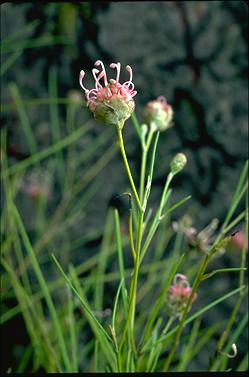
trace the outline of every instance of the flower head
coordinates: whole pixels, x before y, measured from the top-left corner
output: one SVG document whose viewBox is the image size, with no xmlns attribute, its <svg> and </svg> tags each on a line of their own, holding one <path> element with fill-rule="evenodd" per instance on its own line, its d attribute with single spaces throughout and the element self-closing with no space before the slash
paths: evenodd
<svg viewBox="0 0 249 377">
<path fill-rule="evenodd" d="M 132 82 L 133 73 L 131 66 L 125 66 L 130 75 L 129 80 L 122 84 L 119 82 L 121 63 L 114 63 L 110 64 L 110 68 L 117 70 L 116 77 L 117 78 L 108 80 L 104 65 L 102 61 L 99 60 L 95 62 L 95 66 L 100 66 L 101 70 L 94 68 L 91 70 L 95 81 L 95 88 L 89 90 L 82 84 L 85 73 L 83 70 L 80 71 L 79 82 L 85 93 L 87 101 L 87 105 L 91 112 L 93 112 L 95 119 L 107 125 L 118 125 L 121 129 L 123 126 L 125 121 L 129 118 L 135 107 L 135 104 L 133 98 L 137 93 Z"/>
<path fill-rule="evenodd" d="M 182 219 L 178 222 L 173 222 L 172 224 L 173 228 L 176 232 L 180 232 L 184 234 L 186 238 L 188 246 L 193 249 L 199 252 L 208 252 L 212 246 L 215 240 L 215 233 L 217 229 L 219 224 L 219 219 L 215 218 L 203 229 L 200 231 L 197 230 L 197 228 L 193 227 L 193 221 L 188 215 L 184 215 Z M 225 252 L 225 248 L 221 247 L 217 255 L 221 255 Z"/>
<path fill-rule="evenodd" d="M 146 106 L 144 112 L 145 118 L 145 122 L 155 127 L 158 131 L 163 131 L 172 126 L 173 111 L 172 107 L 168 104 L 165 97 L 163 96 L 159 96 L 156 100 L 150 101 Z"/>
<path fill-rule="evenodd" d="M 192 292 L 192 290 L 186 276 L 182 274 L 176 274 L 173 280 L 173 284 L 169 287 L 167 294 L 167 301 L 168 305 L 171 310 L 173 316 L 178 317 L 180 317 L 181 314 L 184 310 L 187 304 L 189 298 Z M 195 292 L 192 302 L 196 299 L 197 295 Z"/>
</svg>

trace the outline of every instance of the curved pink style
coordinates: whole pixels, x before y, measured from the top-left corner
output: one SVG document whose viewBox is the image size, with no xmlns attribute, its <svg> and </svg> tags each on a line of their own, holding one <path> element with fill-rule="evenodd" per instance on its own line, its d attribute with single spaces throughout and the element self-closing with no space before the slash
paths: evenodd
<svg viewBox="0 0 249 377">
<path fill-rule="evenodd" d="M 83 84 L 83 80 L 86 73 L 82 70 L 80 71 L 79 80 L 80 85 L 85 92 L 87 103 L 91 110 L 95 108 L 98 101 L 104 101 L 109 100 L 113 98 L 119 97 L 127 100 L 131 100 L 137 93 L 132 82 L 133 74 L 132 69 L 129 65 L 125 67 L 129 74 L 129 80 L 121 84 L 119 81 L 120 77 L 121 63 L 110 63 L 110 68 L 117 70 L 116 77 L 115 79 L 110 79 L 108 83 L 107 76 L 103 62 L 99 60 L 97 60 L 94 65 L 101 68 L 101 70 L 94 68 L 93 67 L 92 72 L 95 82 L 95 88 L 88 90 Z"/>
</svg>

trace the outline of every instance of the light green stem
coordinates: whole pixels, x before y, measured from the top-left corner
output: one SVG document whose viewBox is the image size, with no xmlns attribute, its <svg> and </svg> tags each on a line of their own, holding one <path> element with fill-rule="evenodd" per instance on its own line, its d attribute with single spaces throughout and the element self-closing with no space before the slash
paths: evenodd
<svg viewBox="0 0 249 377">
<path fill-rule="evenodd" d="M 141 253 L 140 263 L 140 265 L 142 261 L 148 248 L 157 228 L 160 222 L 162 214 L 163 209 L 166 203 L 165 204 L 167 195 L 170 183 L 174 175 L 170 172 L 167 178 L 163 192 L 161 198 L 160 204 L 149 231 L 146 239 L 145 240 Z"/>
<path fill-rule="evenodd" d="M 117 125 L 116 129 L 117 129 L 120 150 L 122 155 L 125 166 L 128 176 L 132 190 L 136 200 L 138 206 L 141 211 L 142 211 L 142 207 L 139 199 L 135 185 L 133 180 L 128 161 L 126 155 L 123 139 L 122 134 L 122 132 L 119 126 Z"/>
<path fill-rule="evenodd" d="M 126 155 L 122 134 L 121 128 L 117 124 L 117 130 L 119 141 L 120 150 L 122 155 L 125 166 L 127 172 L 131 187 L 137 203 L 139 210 L 139 216 L 137 233 L 136 246 L 135 265 L 130 287 L 129 298 L 129 307 L 127 316 L 119 347 L 120 351 L 124 343 L 126 334 L 128 327 L 132 330 L 130 335 L 132 349 L 134 354 L 136 355 L 136 349 L 134 337 L 134 321 L 135 317 L 136 295 L 137 285 L 139 266 L 139 262 L 141 247 L 142 236 L 143 226 L 143 221 L 144 211 L 141 205 L 132 176 Z M 141 176 L 145 176 L 146 160 L 145 156 L 143 159 Z M 146 156 L 147 152 L 142 155 Z"/>
<path fill-rule="evenodd" d="M 139 266 L 139 261 L 141 245 L 142 233 L 143 217 L 143 213 L 140 209 L 139 217 L 138 232 L 137 237 L 136 254 L 134 270 L 131 282 L 129 296 L 129 307 L 127 316 L 119 347 L 120 351 L 124 343 L 127 330 L 130 324 L 131 334 L 131 344 L 133 351 L 133 352 L 136 356 L 136 350 L 134 338 L 134 321 L 135 315 L 136 295 L 137 285 Z"/>
<path fill-rule="evenodd" d="M 142 158 L 141 163 L 140 182 L 140 199 L 141 203 L 143 203 L 144 195 L 144 186 L 145 180 L 146 168 L 148 152 L 154 132 L 153 129 L 150 129 L 148 137 L 146 143 L 142 143 Z"/>
<path fill-rule="evenodd" d="M 145 172 L 146 170 L 147 154 L 147 150 L 144 146 L 142 149 L 141 172 L 140 175 L 140 190 L 139 195 L 140 193 L 140 199 L 141 203 L 143 203 L 144 189 Z"/>
</svg>

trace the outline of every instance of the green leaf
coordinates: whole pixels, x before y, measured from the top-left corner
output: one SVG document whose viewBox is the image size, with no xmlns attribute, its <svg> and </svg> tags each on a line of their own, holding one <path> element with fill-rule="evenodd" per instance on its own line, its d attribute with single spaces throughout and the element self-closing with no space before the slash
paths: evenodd
<svg viewBox="0 0 249 377">
<path fill-rule="evenodd" d="M 75 288 L 70 280 L 63 270 L 61 266 L 56 258 L 54 254 L 51 255 L 51 256 L 57 267 L 60 272 L 71 289 L 78 298 L 84 310 L 85 314 L 92 329 L 95 335 L 99 341 L 105 354 L 112 366 L 115 359 L 115 355 L 113 351 L 113 349 L 110 343 L 112 343 L 112 340 L 105 330 L 99 322 L 91 310 L 85 298 L 82 297 L 82 294 L 79 294 L 78 290 Z"/>
</svg>

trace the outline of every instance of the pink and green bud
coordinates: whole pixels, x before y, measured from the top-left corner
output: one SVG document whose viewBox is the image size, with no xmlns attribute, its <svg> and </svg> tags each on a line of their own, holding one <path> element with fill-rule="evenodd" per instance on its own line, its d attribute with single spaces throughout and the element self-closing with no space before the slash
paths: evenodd
<svg viewBox="0 0 249 377">
<path fill-rule="evenodd" d="M 191 288 L 186 276 L 181 274 L 176 274 L 174 278 L 173 283 L 169 288 L 167 294 L 167 304 L 171 311 L 173 316 L 178 317 L 180 317 L 186 306 L 190 296 L 192 292 L 192 288 Z M 195 293 L 192 300 L 191 305 L 197 296 L 197 294 Z"/>
<path fill-rule="evenodd" d="M 146 106 L 144 112 L 145 118 L 145 122 L 149 124 L 150 126 L 155 127 L 156 130 L 163 131 L 167 129 L 172 126 L 173 111 L 172 107 L 168 104 L 165 97 L 161 96 L 159 96 L 156 100 L 150 101 Z"/>
<path fill-rule="evenodd" d="M 93 112 L 95 119 L 104 124 L 118 126 L 122 128 L 125 122 L 131 115 L 135 108 L 135 103 L 133 98 L 137 93 L 132 82 L 132 68 L 129 66 L 125 66 L 130 75 L 129 80 L 121 84 L 119 81 L 121 63 L 111 63 L 109 67 L 117 70 L 116 78 L 114 79 L 107 80 L 107 76 L 103 62 L 99 60 L 95 62 L 95 66 L 101 66 L 101 70 L 95 69 L 97 68 L 92 69 L 92 73 L 95 80 L 95 88 L 90 90 L 86 89 L 82 82 L 85 75 L 83 69 L 80 73 L 79 81 L 81 86 L 85 92 L 86 100 L 87 98 L 87 105 L 91 112 Z"/>
</svg>

